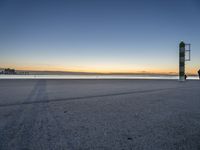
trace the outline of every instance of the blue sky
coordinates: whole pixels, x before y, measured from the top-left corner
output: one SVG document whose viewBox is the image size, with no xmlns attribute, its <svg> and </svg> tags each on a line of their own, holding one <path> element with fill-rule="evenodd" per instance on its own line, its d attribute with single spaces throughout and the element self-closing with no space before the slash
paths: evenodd
<svg viewBox="0 0 200 150">
<path fill-rule="evenodd" d="M 194 73 L 200 68 L 200 29 L 200 2 L 196 0 L 137 0 L 53 0 L 0 0 L 0 67 L 13 67 L 17 69 L 36 70 L 84 71 L 99 72 L 178 72 L 178 44 L 181 40 L 192 44 L 192 61 L 187 63 L 187 72 Z"/>
</svg>

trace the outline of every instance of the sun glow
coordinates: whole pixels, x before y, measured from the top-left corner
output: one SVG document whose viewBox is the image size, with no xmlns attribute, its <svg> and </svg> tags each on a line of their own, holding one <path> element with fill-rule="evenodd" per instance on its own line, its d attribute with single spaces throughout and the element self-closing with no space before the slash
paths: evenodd
<svg viewBox="0 0 200 150">
<path fill-rule="evenodd" d="M 152 65 L 140 64 L 114 64 L 116 63 L 110 64 L 105 63 L 101 64 L 95 63 L 91 64 L 91 63 L 79 65 L 67 65 L 63 63 L 65 65 L 56 65 L 52 63 L 53 64 L 46 65 L 48 64 L 28 64 L 24 65 L 20 64 L 5 64 L 1 65 L 5 67 L 2 68 L 13 68 L 17 70 L 32 71 L 47 71 L 66 72 L 78 72 L 97 73 L 105 73 L 110 74 L 114 73 L 137 74 L 162 74 L 173 75 L 177 75 L 179 69 L 177 64 L 177 66 L 171 65 L 164 65 L 166 66 L 151 64 Z M 191 66 L 187 65 L 186 70 L 187 75 L 191 74 L 195 75 L 198 69 L 198 66 Z"/>
<path fill-rule="evenodd" d="M 17 70 L 34 71 L 53 71 L 70 72 L 80 72 L 97 73 L 116 73 L 137 74 L 173 74 L 177 74 L 177 71 L 174 69 L 168 69 L 170 70 L 155 68 L 156 69 L 141 67 L 143 68 L 136 67 L 128 68 L 130 67 L 123 68 L 114 66 L 100 67 L 96 66 L 98 67 L 92 66 L 94 67 L 74 67 L 56 66 L 23 66 L 25 67 L 21 66 L 10 65 L 6 68 L 14 68 Z"/>
</svg>

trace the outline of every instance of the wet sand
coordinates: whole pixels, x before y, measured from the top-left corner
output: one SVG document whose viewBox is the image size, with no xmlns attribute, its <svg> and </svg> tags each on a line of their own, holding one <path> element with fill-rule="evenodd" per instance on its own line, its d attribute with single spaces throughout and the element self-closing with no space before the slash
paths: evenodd
<svg viewBox="0 0 200 150">
<path fill-rule="evenodd" d="M 92 149 L 114 149 L 161 150 L 174 150 L 179 149 L 184 150 L 200 150 L 200 81 L 195 81 L 179 82 L 175 80 L 105 80 L 101 79 L 97 80 L 47 80 L 41 79 L 39 80 L 0 80 L 0 150 L 58 150 L 63 149 L 67 150 Z"/>
</svg>

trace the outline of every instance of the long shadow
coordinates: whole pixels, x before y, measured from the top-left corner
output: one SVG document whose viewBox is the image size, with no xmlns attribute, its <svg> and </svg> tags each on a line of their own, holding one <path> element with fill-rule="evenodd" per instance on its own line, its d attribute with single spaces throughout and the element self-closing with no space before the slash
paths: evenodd
<svg viewBox="0 0 200 150">
<path fill-rule="evenodd" d="M 174 88 L 167 88 L 163 89 L 158 89 L 148 90 L 134 91 L 126 92 L 122 92 L 107 94 L 103 94 L 95 95 L 87 96 L 73 97 L 65 98 L 44 100 L 27 101 L 23 102 L 3 104 L 0 104 L 0 107 L 7 107 L 11 106 L 24 105 L 34 104 L 49 103 L 53 102 L 68 101 L 77 100 L 86 99 L 99 98 L 113 96 L 128 95 L 138 93 L 147 93 L 161 91 L 173 89 L 176 89 Z"/>
</svg>

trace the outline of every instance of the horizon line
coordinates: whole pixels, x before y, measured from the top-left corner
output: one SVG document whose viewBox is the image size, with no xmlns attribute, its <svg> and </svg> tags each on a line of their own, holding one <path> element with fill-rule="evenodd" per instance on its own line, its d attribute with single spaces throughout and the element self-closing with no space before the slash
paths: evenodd
<svg viewBox="0 0 200 150">
<path fill-rule="evenodd" d="M 74 73 L 75 74 L 94 74 L 99 75 L 97 74 L 102 75 L 172 75 L 170 76 L 178 75 L 178 72 L 154 72 L 146 71 L 130 72 L 125 72 L 121 71 L 117 72 L 108 72 L 92 71 L 78 71 L 62 70 L 30 70 L 26 69 L 28 70 L 20 69 L 15 69 L 16 71 L 21 72 L 35 72 L 44 74 L 45 73 L 51 73 L 55 74 L 56 73 L 65 74 L 69 73 L 70 74 Z M 198 74 L 191 73 L 186 74 L 189 75 L 195 76 Z M 7 68 L 0 68 L 1 69 L 5 69 L 10 67 L 5 67 Z M 13 69 L 15 68 L 10 68 Z"/>
</svg>

